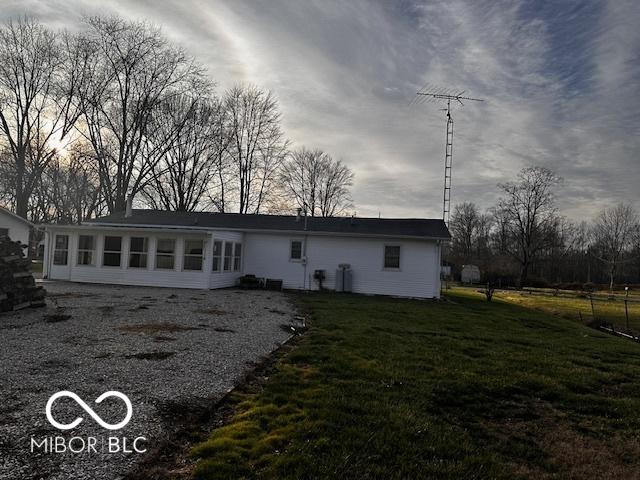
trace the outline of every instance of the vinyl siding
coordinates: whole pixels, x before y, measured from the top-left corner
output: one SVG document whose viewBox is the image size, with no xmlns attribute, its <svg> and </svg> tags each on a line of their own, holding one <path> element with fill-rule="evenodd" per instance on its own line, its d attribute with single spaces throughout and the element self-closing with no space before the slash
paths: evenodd
<svg viewBox="0 0 640 480">
<path fill-rule="evenodd" d="M 57 231 L 53 229 L 47 238 L 49 243 L 47 246 L 48 278 L 78 282 L 185 288 L 207 289 L 234 285 L 241 272 L 229 272 L 222 274 L 211 273 L 212 262 L 213 240 L 212 235 L 208 232 L 189 234 L 168 232 L 164 233 L 157 232 L 149 233 L 99 229 L 95 230 L 69 231 L 71 230 Z M 184 239 L 204 239 L 203 271 L 183 271 Z M 156 269 L 155 255 L 158 239 L 172 238 L 176 240 L 174 270 Z M 129 240 L 131 236 L 148 238 L 147 268 L 128 268 L 129 252 Z M 102 266 L 103 255 L 104 236 L 123 236 L 120 267 Z M 96 241 L 93 266 L 77 265 L 79 235 L 95 235 Z M 69 243 L 68 266 L 53 265 L 48 259 L 53 257 L 53 241 L 56 233 L 69 235 Z M 231 232 L 216 232 L 214 237 L 242 242 L 242 234 Z"/>
<path fill-rule="evenodd" d="M 357 293 L 429 298 L 438 297 L 440 290 L 440 245 L 434 240 L 389 239 L 322 236 L 303 236 L 261 233 L 216 231 L 192 233 L 130 231 L 122 229 L 97 229 L 59 230 L 48 228 L 45 268 L 49 278 L 80 282 L 208 289 L 235 286 L 239 277 L 245 273 L 267 278 L 282 279 L 285 288 L 298 289 L 319 289 L 319 284 L 312 276 L 316 269 L 325 269 L 326 277 L 322 287 L 335 290 L 336 269 L 341 262 L 352 265 L 353 291 Z M 233 272 L 212 272 L 214 240 L 243 244 L 241 270 Z M 182 271 L 184 242 L 185 238 L 201 238 L 205 240 L 203 271 Z M 158 238 L 176 238 L 175 270 L 155 270 L 155 255 Z M 144 236 L 149 238 L 147 269 L 128 268 L 130 236 Z M 121 267 L 102 266 L 102 255 L 105 235 L 123 236 Z M 96 235 L 95 266 L 77 265 L 78 234 Z M 56 233 L 69 234 L 69 264 L 65 266 L 52 266 L 54 237 Z M 400 270 L 387 270 L 383 268 L 385 244 L 401 246 Z M 291 240 L 302 240 L 307 262 L 289 260 Z"/>
<path fill-rule="evenodd" d="M 18 241 L 27 246 L 29 242 L 29 237 L 30 227 L 26 224 L 15 218 L 11 215 L 5 212 L 0 210 L 0 228 L 4 228 L 8 229 L 9 238 L 14 241 Z"/>
<path fill-rule="evenodd" d="M 298 289 L 318 289 L 319 285 L 313 278 L 313 274 L 316 269 L 324 269 L 327 275 L 322 287 L 335 290 L 336 271 L 340 263 L 347 263 L 351 265 L 353 284 L 353 291 L 357 293 L 390 295 L 427 298 L 439 297 L 440 288 L 439 267 L 440 246 L 434 241 L 318 236 L 310 236 L 306 238 L 306 264 L 290 260 L 290 242 L 294 239 L 301 239 L 305 241 L 304 237 L 273 234 L 263 234 L 245 233 L 245 258 L 244 269 L 245 273 L 267 278 L 282 279 L 285 288 Z M 400 270 L 384 270 L 384 245 L 399 245 L 401 249 Z"/>
</svg>

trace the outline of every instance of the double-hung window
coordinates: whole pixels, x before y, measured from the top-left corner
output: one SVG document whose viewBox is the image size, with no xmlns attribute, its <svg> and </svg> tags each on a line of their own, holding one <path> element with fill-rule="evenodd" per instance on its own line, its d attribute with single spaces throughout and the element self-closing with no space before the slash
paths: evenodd
<svg viewBox="0 0 640 480">
<path fill-rule="evenodd" d="M 148 244 L 148 238 L 144 237 L 130 237 L 129 268 L 147 268 Z"/>
<path fill-rule="evenodd" d="M 69 235 L 55 235 L 54 253 L 53 260 L 53 265 L 67 265 L 68 261 L 68 257 Z"/>
<path fill-rule="evenodd" d="M 292 240 L 290 244 L 290 260 L 295 261 L 301 261 L 303 253 L 303 244 L 302 240 Z"/>
<path fill-rule="evenodd" d="M 234 271 L 240 271 L 241 269 L 241 258 L 242 244 L 240 243 L 235 243 L 234 246 L 233 268 Z"/>
<path fill-rule="evenodd" d="M 213 246 L 213 259 L 212 272 L 220 272 L 221 268 L 222 254 L 222 249 L 223 241 L 215 240 Z"/>
<path fill-rule="evenodd" d="M 79 235 L 78 240 L 78 250 L 77 265 L 94 265 L 95 259 L 95 236 L 91 235 Z"/>
<path fill-rule="evenodd" d="M 118 236 L 104 236 L 103 262 L 103 266 L 121 267 L 122 237 Z"/>
<path fill-rule="evenodd" d="M 156 258 L 156 269 L 166 269 L 173 270 L 175 265 L 175 239 L 157 239 Z"/>
<path fill-rule="evenodd" d="M 233 243 L 229 242 L 225 242 L 224 247 L 224 271 L 231 271 L 232 269 L 233 251 Z"/>
<path fill-rule="evenodd" d="M 384 248 L 384 269 L 395 270 L 400 270 L 400 254 L 401 248 L 397 245 L 386 245 Z"/>
<path fill-rule="evenodd" d="M 184 247 L 183 270 L 202 270 L 203 262 L 203 255 L 204 241 L 200 239 L 186 239 L 184 242 L 185 249 Z"/>
</svg>

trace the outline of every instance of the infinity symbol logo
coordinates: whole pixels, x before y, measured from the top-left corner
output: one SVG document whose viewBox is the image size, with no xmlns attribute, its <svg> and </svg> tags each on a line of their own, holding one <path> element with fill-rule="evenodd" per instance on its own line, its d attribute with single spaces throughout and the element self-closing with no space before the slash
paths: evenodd
<svg viewBox="0 0 640 480">
<path fill-rule="evenodd" d="M 127 408 L 127 414 L 123 421 L 116 424 L 110 424 L 105 422 L 96 414 L 92 408 L 88 405 L 77 395 L 70 391 L 60 391 L 50 397 L 46 405 L 46 416 L 50 423 L 55 427 L 61 430 L 66 430 L 73 429 L 83 421 L 83 417 L 79 417 L 69 424 L 61 424 L 54 419 L 51 413 L 51 409 L 55 401 L 61 397 L 67 397 L 71 398 L 79 405 L 101 426 L 106 429 L 115 430 L 122 428 L 130 421 L 133 411 L 131 402 L 127 396 L 120 392 L 116 391 L 108 391 L 99 396 L 94 402 L 99 404 L 105 399 L 111 397 L 117 397 L 124 401 Z"/>
</svg>

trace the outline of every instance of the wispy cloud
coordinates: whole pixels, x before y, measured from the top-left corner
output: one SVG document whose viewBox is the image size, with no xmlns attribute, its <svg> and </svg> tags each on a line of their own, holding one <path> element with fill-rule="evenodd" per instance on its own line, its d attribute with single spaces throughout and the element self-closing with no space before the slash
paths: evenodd
<svg viewBox="0 0 640 480">
<path fill-rule="evenodd" d="M 488 101 L 455 109 L 454 201 L 472 200 L 487 208 L 497 197 L 496 184 L 513 176 L 523 165 L 538 164 L 552 167 L 566 179 L 560 197 L 562 209 L 570 216 L 589 216 L 607 204 L 623 199 L 639 206 L 640 98 L 640 4 L 630 0 L 570 2 L 482 1 L 396 2 L 349 0 L 242 2 L 230 0 L 152 1 L 114 0 L 99 7 L 87 0 L 28 0 L 6 4 L 0 16 L 32 15 L 56 26 L 75 27 L 83 14 L 114 13 L 155 22 L 205 64 L 222 89 L 238 81 L 252 82 L 273 90 L 280 100 L 287 132 L 296 144 L 320 147 L 345 160 L 356 172 L 354 195 L 359 214 L 393 216 L 439 216 L 441 208 L 444 138 L 444 117 L 435 104 L 407 106 L 415 92 L 426 83 L 463 90 Z"/>
</svg>

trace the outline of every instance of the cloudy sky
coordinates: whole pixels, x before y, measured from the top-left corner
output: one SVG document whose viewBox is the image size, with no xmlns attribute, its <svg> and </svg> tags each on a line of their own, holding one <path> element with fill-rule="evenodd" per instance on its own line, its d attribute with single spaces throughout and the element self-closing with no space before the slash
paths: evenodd
<svg viewBox="0 0 640 480">
<path fill-rule="evenodd" d="M 606 206 L 622 200 L 640 206 L 640 2 L 636 0 L 582 1 L 573 0 L 525 1 L 473 0 L 466 1 L 284 0 L 102 0 L 1 0 L 0 20 L 26 14 L 54 27 L 77 29 L 83 15 L 112 14 L 152 21 L 207 66 L 220 91 L 236 82 L 250 82 L 273 91 L 280 100 L 286 132 L 295 145 L 323 148 L 346 163 L 357 173 L 353 193 L 358 215 L 385 216 L 441 216 L 445 119 L 437 104 L 409 105 L 416 91 L 425 85 L 466 91 L 472 96 L 486 99 L 485 103 L 468 103 L 454 111 L 455 128 L 453 202 L 472 201 L 489 208 L 498 195 L 496 184 L 512 178 L 522 166 L 541 165 L 555 169 L 565 180 L 558 197 L 562 211 L 572 218 L 590 216 Z"/>
</svg>

